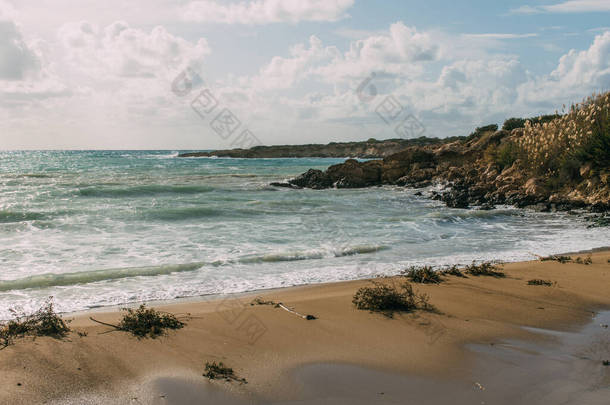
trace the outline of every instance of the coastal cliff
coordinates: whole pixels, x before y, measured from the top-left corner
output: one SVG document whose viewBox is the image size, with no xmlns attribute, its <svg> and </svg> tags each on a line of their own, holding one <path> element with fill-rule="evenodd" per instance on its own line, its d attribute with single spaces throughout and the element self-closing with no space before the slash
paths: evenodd
<svg viewBox="0 0 610 405">
<path fill-rule="evenodd" d="M 440 191 L 429 191 L 429 197 L 445 202 L 449 207 L 462 208 L 477 206 L 483 209 L 493 209 L 496 204 L 506 204 L 521 207 L 531 206 L 541 211 L 587 208 L 592 211 L 608 213 L 610 206 L 610 92 L 589 98 L 579 105 L 573 106 L 567 114 L 550 116 L 547 122 L 513 119 L 507 121 L 501 131 L 494 125 L 478 129 L 468 137 L 435 144 L 412 146 L 379 160 L 360 162 L 354 159 L 330 167 L 325 171 L 311 170 L 285 183 L 273 183 L 274 186 L 321 189 L 333 187 L 340 188 L 355 188 L 385 185 L 393 185 L 421 188 L 433 185 L 441 185 Z"/>
<path fill-rule="evenodd" d="M 247 149 L 216 150 L 209 152 L 192 152 L 180 154 L 179 157 L 209 157 L 254 158 L 301 158 L 305 157 L 338 158 L 352 157 L 357 158 L 384 158 L 412 146 L 419 146 L 444 143 L 445 139 L 421 137 L 414 139 L 397 139 L 379 140 L 371 139 L 360 142 L 333 142 L 326 144 L 288 145 L 258 146 Z"/>
</svg>

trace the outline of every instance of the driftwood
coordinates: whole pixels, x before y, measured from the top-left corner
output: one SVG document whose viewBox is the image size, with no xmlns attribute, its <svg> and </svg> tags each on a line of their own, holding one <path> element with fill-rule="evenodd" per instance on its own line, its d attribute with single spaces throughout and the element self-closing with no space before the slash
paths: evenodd
<svg viewBox="0 0 610 405">
<path fill-rule="evenodd" d="M 281 308 L 287 311 L 304 319 L 309 320 L 313 320 L 317 319 L 315 316 L 311 315 L 304 315 L 297 312 L 287 307 L 282 303 L 281 302 L 277 304 L 277 307 Z"/>
<path fill-rule="evenodd" d="M 97 320 L 92 317 L 89 317 L 89 319 L 95 322 L 103 325 L 108 326 L 115 328 L 119 330 L 121 330 L 121 328 L 117 325 L 112 324 L 104 322 Z"/>
<path fill-rule="evenodd" d="M 308 320 L 313 320 L 318 319 L 313 315 L 308 314 L 304 315 L 299 313 L 283 304 L 282 302 L 277 303 L 273 301 L 268 301 L 264 300 L 260 297 L 256 297 L 249 305 L 272 305 L 276 308 L 280 308 L 301 318 Z"/>
</svg>

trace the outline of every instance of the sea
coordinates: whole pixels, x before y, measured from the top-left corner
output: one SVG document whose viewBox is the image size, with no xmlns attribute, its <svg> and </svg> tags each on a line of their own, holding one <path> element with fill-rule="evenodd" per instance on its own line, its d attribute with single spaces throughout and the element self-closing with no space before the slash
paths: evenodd
<svg viewBox="0 0 610 405">
<path fill-rule="evenodd" d="M 70 312 L 110 306 L 187 297 L 205 297 L 292 286 L 393 275 L 412 265 L 444 266 L 490 260 L 511 262 L 553 254 L 610 246 L 610 228 L 590 228 L 582 216 L 566 213 L 543 213 L 503 206 L 491 211 L 452 209 L 426 197 L 431 189 L 418 190 L 389 186 L 360 189 L 297 190 L 269 186 L 270 182 L 287 180 L 311 168 L 324 169 L 345 159 L 309 158 L 260 159 L 206 158 L 178 158 L 179 151 L 1 151 L 0 156 L 0 319 L 9 319 L 15 312 L 32 312 L 52 296 L 57 311 Z"/>
</svg>

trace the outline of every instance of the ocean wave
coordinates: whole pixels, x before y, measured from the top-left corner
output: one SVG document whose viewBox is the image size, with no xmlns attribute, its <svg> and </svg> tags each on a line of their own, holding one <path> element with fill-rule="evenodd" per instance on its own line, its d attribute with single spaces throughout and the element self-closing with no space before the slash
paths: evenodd
<svg viewBox="0 0 610 405">
<path fill-rule="evenodd" d="M 471 210 L 447 211 L 434 211 L 429 213 L 424 217 L 448 221 L 452 222 L 455 221 L 471 219 L 490 219 L 511 216 L 523 216 L 524 213 L 516 209 L 505 209 L 483 210 Z"/>
<path fill-rule="evenodd" d="M 50 174 L 36 173 L 28 173 L 17 176 L 17 177 L 32 178 L 51 178 L 54 176 L 48 175 Z"/>
<path fill-rule="evenodd" d="M 219 217 L 228 214 L 224 211 L 219 209 L 204 207 L 191 207 L 187 208 L 170 208 L 147 211 L 142 214 L 142 218 L 149 220 L 159 220 L 172 222 L 175 221 L 179 221 L 215 217 Z"/>
<path fill-rule="evenodd" d="M 284 262 L 304 260 L 314 260 L 329 257 L 339 257 L 371 253 L 386 249 L 388 247 L 375 245 L 364 245 L 333 249 L 324 249 L 305 251 L 296 251 L 248 255 L 233 259 L 215 261 L 211 263 L 199 262 L 182 264 L 126 268 L 118 268 L 66 273 L 48 273 L 17 279 L 0 281 L 0 292 L 15 290 L 34 289 L 62 286 L 68 286 L 136 277 L 151 277 L 173 273 L 194 271 L 200 269 L 206 265 L 211 265 L 216 267 L 234 264 L 250 264 Z"/>
<path fill-rule="evenodd" d="M 0 210 L 0 223 L 11 223 L 29 221 L 41 220 L 46 218 L 45 214 L 37 212 L 26 212 L 16 211 Z"/>
<path fill-rule="evenodd" d="M 211 192 L 215 189 L 209 186 L 195 185 L 137 185 L 139 186 L 108 187 L 92 186 L 84 188 L 80 188 L 78 192 L 81 196 L 90 197 L 105 197 L 112 198 L 142 196 L 147 196 L 161 194 L 195 194 Z"/>
<path fill-rule="evenodd" d="M 320 259 L 330 257 L 340 257 L 374 253 L 389 248 L 381 245 L 358 245 L 360 246 L 338 247 L 333 247 L 326 249 L 319 249 L 303 251 L 291 251 L 245 256 L 238 259 L 238 262 L 243 264 L 273 262 L 283 262 Z"/>
<path fill-rule="evenodd" d="M 389 249 L 389 246 L 377 245 L 360 245 L 362 246 L 349 247 L 341 249 L 335 252 L 335 256 L 337 257 L 350 256 L 360 254 L 364 254 L 373 253 Z"/>
<path fill-rule="evenodd" d="M 195 271 L 202 267 L 205 263 L 190 263 L 186 264 L 142 267 L 134 268 L 120 268 L 78 272 L 61 274 L 49 273 L 31 276 L 19 279 L 0 281 L 0 291 L 20 290 L 34 288 L 41 288 L 59 286 L 66 286 L 126 278 L 142 276 L 155 276 L 169 274 L 177 272 Z"/>
</svg>

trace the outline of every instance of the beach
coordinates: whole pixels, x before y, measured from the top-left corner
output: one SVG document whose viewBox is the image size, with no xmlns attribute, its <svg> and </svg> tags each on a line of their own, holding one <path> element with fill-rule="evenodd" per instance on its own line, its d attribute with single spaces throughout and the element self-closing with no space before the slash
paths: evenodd
<svg viewBox="0 0 610 405">
<path fill-rule="evenodd" d="M 128 405 L 406 405 L 610 405 L 610 49 L 610 0 L 549 0 L 542 2 L 428 2 L 340 0 L 162 0 L 125 2 L 0 0 L 0 405 Z"/>
<path fill-rule="evenodd" d="M 573 262 L 537 261 L 504 264 L 506 278 L 449 276 L 439 285 L 414 284 L 416 291 L 428 294 L 437 312 L 396 313 L 392 318 L 354 308 L 352 298 L 357 289 L 369 284 L 369 280 L 316 284 L 237 295 L 150 303 L 155 308 L 178 315 L 188 324 L 157 339 L 140 339 L 91 320 L 116 323 L 121 315 L 119 309 L 104 309 L 65 315 L 72 332 L 62 340 L 46 337 L 21 339 L 0 351 L 0 372 L 4 377 L 0 403 L 192 403 L 193 397 L 202 403 L 321 403 L 318 394 L 326 398 L 338 395 L 336 403 L 357 394 L 363 403 L 393 403 L 380 387 L 374 399 L 366 400 L 365 390 L 371 391 L 396 377 L 407 382 L 389 385 L 399 392 L 408 388 L 410 380 L 413 403 L 428 403 L 417 399 L 418 392 L 434 403 L 434 392 L 447 396 L 461 392 L 450 387 L 469 387 L 463 392 L 464 404 L 477 390 L 493 397 L 493 390 L 485 389 L 505 379 L 501 369 L 478 375 L 484 356 L 503 356 L 495 352 L 486 352 L 509 342 L 524 342 L 542 347 L 558 337 L 543 330 L 575 333 L 592 324 L 594 316 L 610 309 L 610 251 L 576 254 L 571 257 L 592 258 L 592 265 Z M 588 357 L 587 379 L 598 381 L 597 390 L 608 390 L 608 368 L 602 365 L 604 355 L 610 357 L 608 329 L 602 327 L 595 352 Z M 221 361 L 247 380 L 247 384 L 219 381 L 209 382 L 202 376 L 206 362 Z M 250 305 L 255 297 L 281 303 L 299 313 L 314 315 L 317 319 L 307 320 L 273 305 Z M 552 286 L 527 285 L 530 279 L 551 280 Z M 329 385 L 346 388 L 343 393 L 324 393 Z M 557 376 L 549 372 L 544 381 L 558 383 Z M 400 282 L 396 277 L 377 280 L 385 283 Z M 340 375 L 353 377 L 342 381 Z"/>
</svg>

